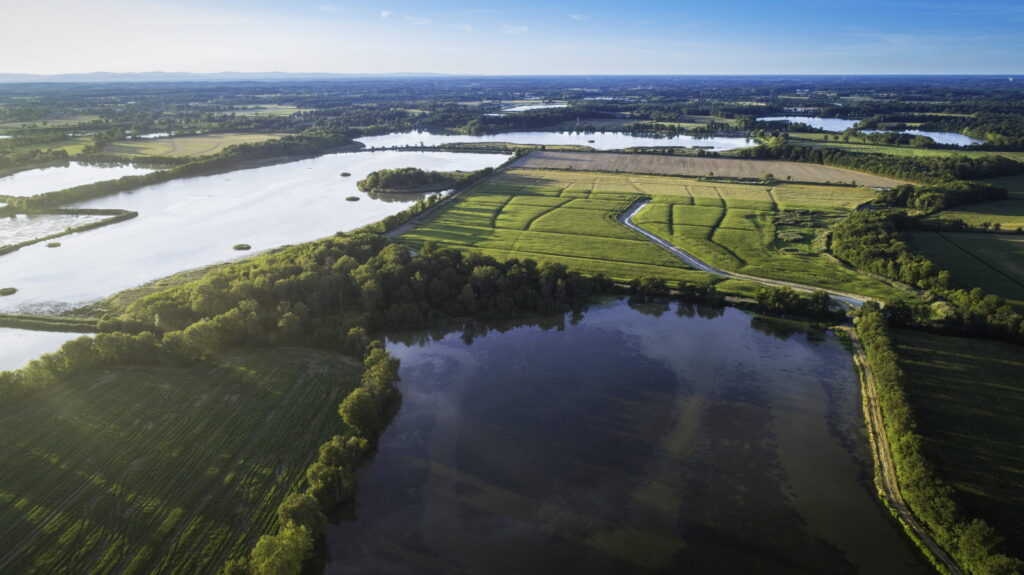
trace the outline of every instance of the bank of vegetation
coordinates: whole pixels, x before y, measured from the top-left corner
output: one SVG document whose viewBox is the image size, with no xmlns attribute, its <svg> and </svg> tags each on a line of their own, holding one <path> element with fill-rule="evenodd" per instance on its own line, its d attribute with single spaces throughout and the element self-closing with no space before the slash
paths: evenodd
<svg viewBox="0 0 1024 575">
<path fill-rule="evenodd" d="M 890 154 L 849 152 L 838 148 L 812 147 L 787 145 L 786 135 L 768 137 L 759 147 L 741 149 L 737 154 L 741 157 L 812 163 L 866 172 L 885 176 L 900 180 L 927 183 L 945 183 L 958 180 L 970 180 L 1012 175 L 1024 172 L 1024 164 L 1001 156 L 972 157 L 965 155 L 939 156 L 895 156 Z"/>
<path fill-rule="evenodd" d="M 369 193 L 431 193 L 449 190 L 461 190 L 494 173 L 493 167 L 472 172 L 456 171 L 443 172 L 423 170 L 418 168 L 410 167 L 407 168 L 385 169 L 372 172 L 364 179 L 357 182 L 358 190 Z"/>
<path fill-rule="evenodd" d="M 925 441 L 919 433 L 913 409 L 908 400 L 907 381 L 892 342 L 885 313 L 872 304 L 866 304 L 857 318 L 857 333 L 863 344 L 876 382 L 878 398 L 883 415 L 884 429 L 892 454 L 901 493 L 917 518 L 926 525 L 933 538 L 953 557 L 959 566 L 971 575 L 1001 575 L 1020 572 L 1024 567 L 1024 562 L 1000 553 L 1001 539 L 990 526 L 980 519 L 967 517 L 954 501 L 952 488 L 936 474 L 935 468 L 925 452 Z"/>
</svg>

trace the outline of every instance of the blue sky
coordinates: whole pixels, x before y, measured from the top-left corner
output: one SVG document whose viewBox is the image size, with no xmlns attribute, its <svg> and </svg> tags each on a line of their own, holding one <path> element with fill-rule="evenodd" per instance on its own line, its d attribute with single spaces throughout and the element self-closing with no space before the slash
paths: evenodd
<svg viewBox="0 0 1024 575">
<path fill-rule="evenodd" d="M 0 37 L 0 73 L 41 73 L 171 71 L 268 71 L 349 73 L 424 72 L 480 74 L 790 74 L 1024 73 L 1024 0 L 903 1 L 787 0 L 569 1 L 518 0 L 514 2 L 429 1 L 263 0 L 89 0 L 2 0 L 5 32 Z"/>
</svg>

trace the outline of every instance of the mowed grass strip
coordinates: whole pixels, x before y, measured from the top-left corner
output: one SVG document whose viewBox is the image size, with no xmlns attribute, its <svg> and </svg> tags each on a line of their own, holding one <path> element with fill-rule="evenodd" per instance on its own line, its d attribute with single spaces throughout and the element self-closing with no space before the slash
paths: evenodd
<svg viewBox="0 0 1024 575">
<path fill-rule="evenodd" d="M 153 139 L 145 139 L 110 142 L 104 147 L 103 152 L 107 154 L 134 156 L 161 156 L 186 157 L 207 155 L 216 153 L 232 145 L 246 143 L 258 143 L 280 138 L 289 134 L 233 133 L 218 133 Z"/>
<path fill-rule="evenodd" d="M 215 573 L 227 559 L 245 554 L 259 536 L 276 528 L 275 510 L 283 497 L 303 481 L 304 472 L 322 442 L 344 429 L 336 408 L 357 382 L 361 369 L 357 360 L 325 352 L 293 348 L 230 353 L 216 362 L 189 367 L 123 367 L 91 374 L 54 386 L 0 410 L 0 459 L 0 573 Z"/>
<path fill-rule="evenodd" d="M 911 247 L 928 257 L 940 268 L 951 272 L 955 286 L 966 289 L 977 287 L 1005 298 L 1011 304 L 1024 308 L 1024 236 L 990 233 L 958 233 L 912 232 L 907 235 Z"/>
<path fill-rule="evenodd" d="M 1024 377 L 1024 351 L 1020 346 L 998 341 L 950 337 L 916 331 L 896 330 L 893 337 L 900 362 L 907 375 L 906 391 L 921 435 L 941 477 L 953 487 L 955 500 L 963 507 L 969 516 L 982 518 L 1006 538 L 1007 551 L 1018 558 L 1024 554 L 1024 479 Z"/>
</svg>

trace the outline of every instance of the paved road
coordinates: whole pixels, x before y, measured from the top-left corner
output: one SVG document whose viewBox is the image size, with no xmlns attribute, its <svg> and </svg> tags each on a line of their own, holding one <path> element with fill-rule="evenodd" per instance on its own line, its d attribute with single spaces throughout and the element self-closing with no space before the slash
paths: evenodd
<svg viewBox="0 0 1024 575">
<path fill-rule="evenodd" d="M 745 280 L 778 287 L 789 287 L 798 291 L 811 292 L 823 289 L 796 283 L 757 277 L 728 271 L 712 266 L 689 253 L 675 246 L 666 240 L 640 227 L 632 221 L 635 215 L 649 203 L 650 199 L 639 199 L 617 218 L 619 222 L 645 236 L 651 241 L 694 269 L 723 277 Z M 851 308 L 859 308 L 864 302 L 873 299 L 863 296 L 829 290 L 825 290 L 834 301 Z"/>
</svg>

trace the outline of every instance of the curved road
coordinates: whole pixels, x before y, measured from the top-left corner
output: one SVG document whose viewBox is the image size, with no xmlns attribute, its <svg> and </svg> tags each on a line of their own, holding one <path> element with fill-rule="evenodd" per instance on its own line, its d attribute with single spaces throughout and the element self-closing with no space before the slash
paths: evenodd
<svg viewBox="0 0 1024 575">
<path fill-rule="evenodd" d="M 854 360 L 860 368 L 865 417 L 874 459 L 878 468 L 875 479 L 880 496 L 884 498 L 900 522 L 930 553 L 935 560 L 951 575 L 963 575 L 963 572 L 914 515 L 904 500 L 900 491 L 889 443 L 884 429 L 881 408 L 878 401 L 875 380 L 855 329 L 848 327 L 841 328 L 848 333 L 854 348 Z M 667 241 L 635 224 L 632 220 L 651 200 L 642 199 L 637 201 L 617 218 L 620 223 L 638 232 L 694 269 L 723 277 L 747 280 L 774 286 L 784 286 L 803 291 L 812 291 L 820 288 L 787 282 L 755 277 L 719 269 L 704 262 Z M 870 299 L 863 296 L 825 290 L 833 299 L 852 308 L 857 308 Z"/>
<path fill-rule="evenodd" d="M 650 199 L 640 199 L 635 202 L 617 218 L 619 222 L 645 236 L 651 241 L 694 269 L 727 278 L 746 280 L 778 287 L 788 287 L 800 291 L 811 292 L 824 289 L 816 287 L 784 281 L 762 278 L 723 270 L 710 265 L 658 236 L 640 227 L 632 221 L 637 213 L 650 203 Z M 828 290 L 824 290 L 833 300 L 851 308 L 858 308 L 866 301 L 872 300 L 864 296 Z"/>
</svg>

